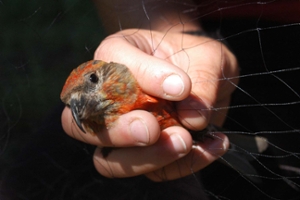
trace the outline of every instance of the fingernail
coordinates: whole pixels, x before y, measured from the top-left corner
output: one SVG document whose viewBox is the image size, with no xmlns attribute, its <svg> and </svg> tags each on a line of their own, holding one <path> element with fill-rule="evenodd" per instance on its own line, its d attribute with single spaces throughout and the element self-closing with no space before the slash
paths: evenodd
<svg viewBox="0 0 300 200">
<path fill-rule="evenodd" d="M 181 154 L 185 154 L 187 151 L 187 147 L 184 141 L 181 136 L 178 135 L 178 134 L 174 134 L 170 136 L 170 138 L 172 141 L 173 146 L 176 151 L 177 152 Z"/>
<path fill-rule="evenodd" d="M 148 144 L 150 140 L 149 135 L 149 131 L 146 125 L 143 121 L 139 119 L 136 119 L 130 123 L 130 129 L 132 136 L 136 139 L 137 143 L 144 144 Z"/>
<path fill-rule="evenodd" d="M 226 150 L 226 146 L 224 140 L 223 140 L 219 138 L 207 138 L 204 142 L 206 147 L 205 149 L 213 155 L 215 156 L 224 154 L 224 153 Z"/>
<path fill-rule="evenodd" d="M 174 74 L 169 76 L 163 81 L 162 87 L 164 91 L 167 95 L 174 96 L 178 96 L 182 94 L 184 90 L 184 84 L 182 80 L 179 75 Z"/>
</svg>

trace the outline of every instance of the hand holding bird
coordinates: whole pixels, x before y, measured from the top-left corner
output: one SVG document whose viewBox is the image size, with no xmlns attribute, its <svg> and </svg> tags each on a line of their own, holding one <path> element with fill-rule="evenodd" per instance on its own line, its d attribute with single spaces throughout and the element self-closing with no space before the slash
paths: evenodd
<svg viewBox="0 0 300 200">
<path fill-rule="evenodd" d="M 131 79 L 136 81 L 143 94 L 139 98 L 144 95 L 147 107 L 157 104 L 156 99 L 162 105 L 169 105 L 172 111 L 167 110 L 171 117 L 180 123 L 166 128 L 159 124 L 156 117 L 151 113 L 151 109 L 146 111 L 145 107 L 134 103 L 130 106 L 123 106 L 124 95 L 117 100 L 116 104 L 107 110 L 112 113 L 117 112 L 127 113 L 104 120 L 93 116 L 93 123 L 85 123 L 84 116 L 81 120 L 84 131 L 89 132 L 89 127 L 93 130 L 94 122 L 100 123 L 104 122 L 103 126 L 110 127 L 95 131 L 96 135 L 83 133 L 74 122 L 70 109 L 66 108 L 63 113 L 63 127 L 70 136 L 88 143 L 99 146 L 94 154 L 94 162 L 97 170 L 103 175 L 109 177 L 129 177 L 144 174 L 151 179 L 157 181 L 175 179 L 192 173 L 204 167 L 226 152 L 228 141 L 225 135 L 216 133 L 218 139 L 208 139 L 199 144 L 199 149 L 192 149 L 192 138 L 187 130 L 201 130 L 209 123 L 221 126 L 227 113 L 213 113 L 208 106 L 222 107 L 228 105 L 234 87 L 225 81 L 221 81 L 223 74 L 227 77 L 236 76 L 238 72 L 234 56 L 221 44 L 209 38 L 185 35 L 185 47 L 194 46 L 183 53 L 179 53 L 182 48 L 182 33 L 170 33 L 166 34 L 153 31 L 152 36 L 146 31 L 127 30 L 109 37 L 102 42 L 95 54 L 95 60 L 114 61 L 128 67 Z M 100 82 L 91 84 L 94 80 L 101 81 L 105 77 L 84 76 L 87 79 L 77 78 L 85 81 L 86 90 L 98 87 Z M 112 152 L 105 158 L 101 153 L 102 147 L 115 147 L 119 149 Z M 152 48 L 152 44 L 157 44 L 160 38 L 164 38 L 163 42 L 169 45 L 160 45 L 152 55 L 148 54 Z M 119 97 L 124 87 L 119 83 L 121 90 L 116 93 Z M 111 101 L 103 102 L 102 106 L 111 105 Z M 82 69 L 87 72 L 88 66 L 83 64 Z M 115 109 L 119 106 L 123 107 L 123 111 Z M 78 81 L 71 86 L 83 84 Z M 76 114 L 81 117 L 86 115 L 83 113 Z M 108 97 L 102 94 L 102 100 Z M 178 85 L 182 89 L 174 89 Z M 111 98 L 114 93 L 110 93 L 109 98 Z M 167 81 L 170 76 L 172 81 Z M 126 91 L 125 97 L 129 97 Z M 87 80 L 92 81 L 87 84 Z M 110 83 L 104 87 L 109 87 Z M 172 84 L 176 86 L 170 88 Z M 131 97 L 129 99 L 139 99 Z"/>
</svg>

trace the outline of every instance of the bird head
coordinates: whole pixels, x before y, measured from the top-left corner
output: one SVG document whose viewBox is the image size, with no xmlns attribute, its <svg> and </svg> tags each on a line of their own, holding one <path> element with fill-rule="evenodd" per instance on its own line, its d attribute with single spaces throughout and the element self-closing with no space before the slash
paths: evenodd
<svg viewBox="0 0 300 200">
<path fill-rule="evenodd" d="M 112 62 L 108 63 L 98 60 L 93 60 L 82 64 L 71 72 L 64 86 L 60 96 L 62 101 L 68 106 L 70 107 L 74 120 L 79 128 L 84 132 L 83 123 L 85 128 L 95 133 L 96 126 L 102 126 L 100 125 L 110 126 L 120 115 L 130 111 L 136 100 L 139 88 L 136 80 L 128 68 L 124 65 Z"/>
</svg>

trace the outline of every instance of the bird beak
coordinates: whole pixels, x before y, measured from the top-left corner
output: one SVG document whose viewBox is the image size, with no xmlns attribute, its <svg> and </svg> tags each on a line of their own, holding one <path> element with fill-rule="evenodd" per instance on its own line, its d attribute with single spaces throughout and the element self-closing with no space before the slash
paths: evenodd
<svg viewBox="0 0 300 200">
<path fill-rule="evenodd" d="M 81 123 L 81 118 L 80 120 L 79 114 L 81 106 L 79 105 L 83 105 L 76 99 L 71 99 L 70 103 L 70 107 L 72 114 L 73 118 L 75 121 L 80 130 L 84 133 L 86 133 L 86 132 L 83 127 Z"/>
</svg>

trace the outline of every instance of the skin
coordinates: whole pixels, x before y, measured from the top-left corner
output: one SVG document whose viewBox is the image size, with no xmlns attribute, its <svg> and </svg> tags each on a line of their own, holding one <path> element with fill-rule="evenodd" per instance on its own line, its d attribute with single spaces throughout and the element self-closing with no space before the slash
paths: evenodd
<svg viewBox="0 0 300 200">
<path fill-rule="evenodd" d="M 121 63 L 128 67 L 144 92 L 152 96 L 176 102 L 176 106 L 179 119 L 185 128 L 177 126 L 171 126 L 161 131 L 156 118 L 148 112 L 141 110 L 135 110 L 120 116 L 111 128 L 103 130 L 100 135 L 84 134 L 74 123 L 70 109 L 66 106 L 62 115 L 62 125 L 67 134 L 74 138 L 90 144 L 98 146 L 94 155 L 94 163 L 97 170 L 104 176 L 113 178 L 118 177 L 128 177 L 140 175 L 145 175 L 153 181 L 159 181 L 177 179 L 202 169 L 224 154 L 229 146 L 229 141 L 223 133 L 214 133 L 214 139 L 205 138 L 203 142 L 193 146 L 193 141 L 187 129 L 196 130 L 202 130 L 209 123 L 221 126 L 225 121 L 226 109 L 214 112 L 208 108 L 213 107 L 223 107 L 228 106 L 231 94 L 235 88 L 229 81 L 218 81 L 225 77 L 238 77 L 238 69 L 236 60 L 233 54 L 222 44 L 209 38 L 181 33 L 182 29 L 171 24 L 171 29 L 158 21 L 156 27 L 152 26 L 153 30 L 130 29 L 109 35 L 99 46 L 93 59 Z M 119 149 L 111 152 L 106 159 L 101 153 L 101 147 L 113 146 Z M 199 24 L 192 23 L 184 25 L 186 30 L 199 30 Z M 160 44 L 153 54 L 153 44 Z M 232 79 L 232 83 L 237 83 L 238 79 Z M 185 50 L 181 51 L 183 46 Z"/>
</svg>

